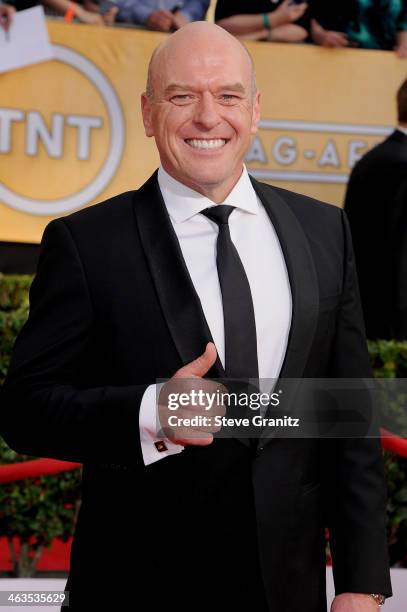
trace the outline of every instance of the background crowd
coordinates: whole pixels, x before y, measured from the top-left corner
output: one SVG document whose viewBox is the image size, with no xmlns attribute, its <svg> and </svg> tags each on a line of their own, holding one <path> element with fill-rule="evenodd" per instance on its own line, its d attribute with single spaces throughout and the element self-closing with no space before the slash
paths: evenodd
<svg viewBox="0 0 407 612">
<path fill-rule="evenodd" d="M 407 0 L 319 0 L 240 0 L 218 0 L 215 9 L 215 21 L 231 33 L 243 39 L 279 42 L 299 43 L 303 42 L 330 47 L 358 47 L 372 49 L 394 50 L 402 57 L 407 57 Z M 85 0 L 79 3 L 67 0 L 8 0 L 5 4 L 0 0 L 0 21 L 5 29 L 12 21 L 14 12 L 42 4 L 48 14 L 59 15 L 67 21 L 76 21 L 99 25 L 126 24 L 158 31 L 169 32 L 176 30 L 191 21 L 205 19 L 210 5 L 210 0 Z"/>
</svg>

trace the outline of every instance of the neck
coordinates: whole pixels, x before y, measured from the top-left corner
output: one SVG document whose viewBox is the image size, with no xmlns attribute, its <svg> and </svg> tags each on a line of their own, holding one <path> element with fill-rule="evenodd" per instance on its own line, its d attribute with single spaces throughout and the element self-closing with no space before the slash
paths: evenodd
<svg viewBox="0 0 407 612">
<path fill-rule="evenodd" d="M 187 187 L 199 193 L 213 202 L 217 204 L 221 204 L 231 192 L 241 177 L 243 170 L 243 166 L 233 175 L 221 184 L 207 184 L 195 182 L 194 180 L 189 177 L 181 176 L 183 177 L 177 176 L 163 165 L 164 170 L 173 178 Z"/>
</svg>

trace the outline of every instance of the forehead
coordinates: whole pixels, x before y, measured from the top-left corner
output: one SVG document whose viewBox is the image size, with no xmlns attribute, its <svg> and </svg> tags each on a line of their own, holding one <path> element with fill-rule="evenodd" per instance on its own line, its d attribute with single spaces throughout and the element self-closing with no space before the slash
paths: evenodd
<svg viewBox="0 0 407 612">
<path fill-rule="evenodd" d="M 165 49 L 158 59 L 157 64 L 154 68 L 154 76 L 158 82 L 159 87 L 164 89 L 174 82 L 199 88 L 212 87 L 219 87 L 226 83 L 241 83 L 244 89 L 249 89 L 251 80 L 251 65 L 250 60 L 244 49 L 233 45 L 217 45 L 202 48 L 199 44 L 187 50 L 184 46 L 182 49 L 176 48 Z"/>
</svg>

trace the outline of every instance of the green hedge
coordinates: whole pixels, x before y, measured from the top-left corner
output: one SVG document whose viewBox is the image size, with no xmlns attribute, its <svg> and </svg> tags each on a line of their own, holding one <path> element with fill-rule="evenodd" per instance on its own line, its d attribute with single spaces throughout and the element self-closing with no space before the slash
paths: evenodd
<svg viewBox="0 0 407 612">
<path fill-rule="evenodd" d="M 28 314 L 28 291 L 32 280 L 32 276 L 5 276 L 0 273 L 0 384 L 2 383 L 6 374 L 9 362 L 10 355 L 15 338 L 25 321 Z"/>
<path fill-rule="evenodd" d="M 14 570 L 15 575 L 28 575 L 33 572 L 39 547 L 48 545 L 54 537 L 68 538 L 73 532 L 75 519 L 80 497 L 80 469 L 55 476 L 48 476 L 19 482 L 0 485 L 0 536 L 5 535 L 11 540 L 11 535 L 18 535 L 25 546 L 25 559 L 16 560 Z M 390 559 L 393 566 L 407 567 L 407 461 L 386 452 L 384 456 L 388 491 L 387 520 Z M 0 383 L 2 382 L 8 368 L 11 350 L 16 336 L 27 318 L 28 312 L 28 291 L 32 278 L 28 276 L 4 276 L 0 274 Z M 407 342 L 385 341 L 369 342 L 369 351 L 375 376 L 383 378 L 407 377 Z M 26 460 L 32 458 L 15 454 L 0 438 L 0 463 L 9 463 Z"/>
<path fill-rule="evenodd" d="M 58 474 L 8 483 L 0 485 L 0 536 L 7 536 L 13 564 L 12 575 L 21 577 L 33 575 L 39 558 L 44 547 L 48 547 L 55 537 L 66 541 L 73 533 L 80 500 L 81 469 Z M 28 317 L 28 291 L 32 280 L 32 276 L 5 276 L 0 273 L 0 385 L 3 381 L 9 365 L 11 351 L 16 337 Z M 33 459 L 33 457 L 17 454 L 7 446 L 0 436 L 0 464 L 16 463 Z M 16 554 L 12 536 L 18 536 L 20 541 L 20 555 Z"/>
<path fill-rule="evenodd" d="M 407 342 L 401 342 L 393 340 L 379 340 L 377 341 L 369 341 L 369 352 L 374 373 L 377 378 L 407 378 Z"/>
</svg>

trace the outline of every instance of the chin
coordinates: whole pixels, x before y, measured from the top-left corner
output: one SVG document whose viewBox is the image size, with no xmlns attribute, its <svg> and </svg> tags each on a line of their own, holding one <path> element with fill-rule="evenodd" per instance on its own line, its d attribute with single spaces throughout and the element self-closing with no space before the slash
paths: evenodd
<svg viewBox="0 0 407 612">
<path fill-rule="evenodd" d="M 215 166 L 207 164 L 206 167 L 201 167 L 205 165 L 205 161 L 199 167 L 195 168 L 184 168 L 184 174 L 189 176 L 191 179 L 195 180 L 204 184 L 217 184 L 225 179 L 225 175 L 224 168 L 222 168 L 222 172 L 219 172 L 219 162 Z"/>
<path fill-rule="evenodd" d="M 201 174 L 190 175 L 192 181 L 198 185 L 207 186 L 213 186 L 218 185 L 224 182 L 224 176 L 216 176 L 212 173 L 204 173 L 206 174 L 199 173 Z"/>
</svg>

